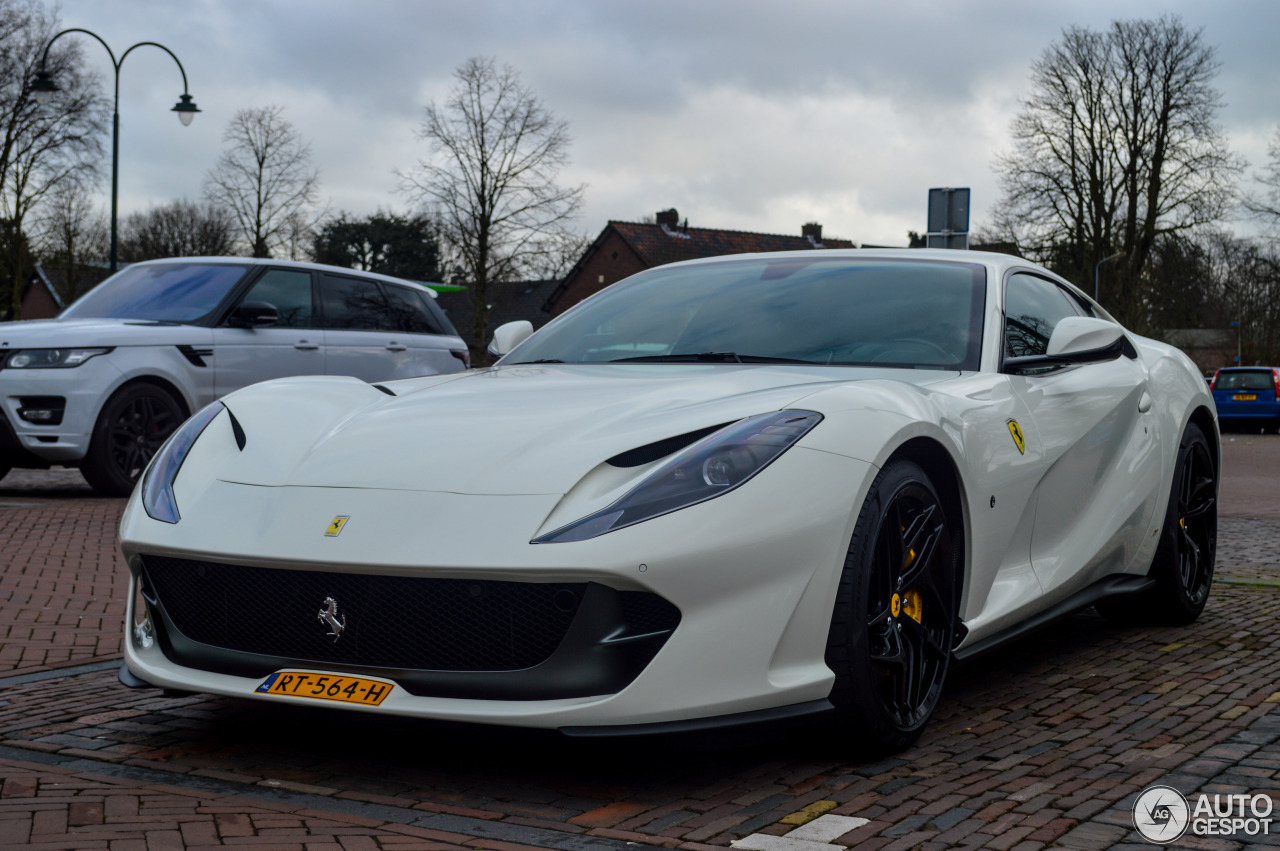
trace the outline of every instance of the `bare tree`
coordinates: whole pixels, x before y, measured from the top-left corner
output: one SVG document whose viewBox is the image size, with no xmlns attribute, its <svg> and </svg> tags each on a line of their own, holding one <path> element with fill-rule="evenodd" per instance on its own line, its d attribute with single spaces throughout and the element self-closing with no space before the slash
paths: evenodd
<svg viewBox="0 0 1280 851">
<path fill-rule="evenodd" d="M 36 220 L 38 231 L 38 250 L 44 264 L 62 271 L 54 282 L 66 304 L 74 301 L 87 287 L 100 281 L 103 276 L 97 272 L 88 276 L 84 274 L 86 265 L 104 262 L 109 252 L 109 228 L 106 214 L 96 205 L 87 187 L 68 180 L 41 203 Z"/>
<path fill-rule="evenodd" d="M 283 106 L 241 109 L 230 122 L 223 136 L 226 147 L 213 168 L 206 173 L 205 192 L 207 199 L 231 211 L 235 218 L 241 238 L 253 257 L 268 257 L 283 248 L 288 253 L 291 243 L 306 242 L 298 235 L 304 230 L 308 212 L 318 196 L 319 171 L 313 167 L 310 147 L 283 115 Z"/>
<path fill-rule="evenodd" d="M 1258 190 L 1244 195 L 1243 204 L 1247 212 L 1259 219 L 1272 230 L 1280 231 L 1280 126 L 1274 133 L 1268 148 L 1269 162 L 1263 171 L 1255 175 L 1255 180 L 1261 186 Z"/>
<path fill-rule="evenodd" d="M 56 11 L 48 11 L 37 0 L 0 0 L 0 288 L 7 284 L 12 318 L 19 317 L 22 286 L 27 277 L 25 244 L 27 220 L 40 203 L 66 182 L 91 182 L 102 151 L 101 137 L 105 130 L 108 106 L 98 76 L 85 68 L 79 45 L 73 40 L 60 41 L 50 53 L 45 68 L 57 78 L 60 91 L 51 104 L 36 106 L 29 84 L 39 66 L 46 45 L 60 27 Z"/>
<path fill-rule="evenodd" d="M 470 58 L 454 71 L 455 84 L 443 105 L 427 104 L 419 137 L 429 145 L 431 157 L 420 161 L 415 170 L 401 174 L 404 192 L 436 211 L 444 244 L 453 265 L 462 266 L 474 298 L 473 340 L 486 340 L 491 286 L 527 276 L 560 245 L 581 203 L 583 187 L 561 187 L 556 181 L 561 168 L 567 164 L 570 141 L 567 124 L 548 111 L 511 66 L 499 66 L 490 58 Z"/>
<path fill-rule="evenodd" d="M 1014 150 L 997 160 L 1004 193 L 996 213 L 997 231 L 1016 240 L 1028 252 L 1080 280 L 1091 279 L 1095 263 L 1119 251 L 1124 257 L 1108 267 L 1108 303 L 1122 319 L 1140 328 L 1147 322 L 1142 281 L 1158 238 L 1215 223 L 1228 214 L 1241 161 L 1230 152 L 1215 120 L 1222 100 L 1211 84 L 1219 68 L 1214 49 L 1204 43 L 1201 31 L 1188 29 L 1179 18 L 1166 16 L 1159 19 L 1115 21 L 1102 33 L 1079 27 L 1069 28 L 1032 66 L 1032 92 L 1013 123 Z"/>
<path fill-rule="evenodd" d="M 227 210 L 210 202 L 199 203 L 184 199 L 129 215 L 122 226 L 119 249 L 122 261 L 131 262 L 167 257 L 200 256 L 219 256 L 232 254 L 235 248 L 236 226 L 235 220 Z"/>
</svg>

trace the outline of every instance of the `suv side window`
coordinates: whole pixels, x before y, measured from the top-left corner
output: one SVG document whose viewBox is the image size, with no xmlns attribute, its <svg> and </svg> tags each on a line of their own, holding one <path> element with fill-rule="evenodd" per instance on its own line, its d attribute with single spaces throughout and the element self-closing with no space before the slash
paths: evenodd
<svg viewBox="0 0 1280 851">
<path fill-rule="evenodd" d="M 420 293 L 384 282 L 382 286 L 390 304 L 390 308 L 395 320 L 398 330 L 410 333 L 445 334 L 433 315 L 428 312 Z"/>
<path fill-rule="evenodd" d="M 395 317 L 377 282 L 368 280 L 325 274 L 320 275 L 320 289 L 324 320 L 324 327 L 331 329 L 385 331 L 399 330 Z"/>
<path fill-rule="evenodd" d="M 280 316 L 275 328 L 314 328 L 311 272 L 283 269 L 269 269 L 252 286 L 241 301 L 263 301 L 275 306 Z"/>
<path fill-rule="evenodd" d="M 1061 319 L 1082 315 L 1070 298 L 1055 284 L 1043 278 L 1028 274 L 1014 274 L 1007 281 L 1005 296 L 1005 321 L 1004 344 L 1006 357 L 1036 356 L 1045 354 L 1052 331 Z"/>
</svg>

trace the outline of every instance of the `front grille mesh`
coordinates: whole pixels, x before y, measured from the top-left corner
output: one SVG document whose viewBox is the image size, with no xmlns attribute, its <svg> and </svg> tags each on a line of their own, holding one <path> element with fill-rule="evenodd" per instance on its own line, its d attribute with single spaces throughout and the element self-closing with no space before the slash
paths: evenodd
<svg viewBox="0 0 1280 851">
<path fill-rule="evenodd" d="M 146 581 L 176 629 L 192 641 L 229 650 L 324 663 L 440 671 L 511 671 L 532 667 L 546 660 L 563 640 L 585 591 L 586 583 L 533 583 L 355 574 L 252 567 L 146 555 L 143 560 Z M 334 598 L 345 627 L 336 643 L 318 616 L 327 597 Z"/>
</svg>

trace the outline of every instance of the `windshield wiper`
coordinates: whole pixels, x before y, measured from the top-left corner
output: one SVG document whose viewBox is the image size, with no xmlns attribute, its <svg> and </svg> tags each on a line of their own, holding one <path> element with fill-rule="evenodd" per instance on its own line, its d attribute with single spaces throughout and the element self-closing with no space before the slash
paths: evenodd
<svg viewBox="0 0 1280 851">
<path fill-rule="evenodd" d="M 534 360 L 519 362 L 514 362 L 510 365 L 550 364 L 560 364 L 565 362 L 560 359 L 536 359 Z"/>
<path fill-rule="evenodd" d="M 790 358 L 750 355 L 740 355 L 734 352 L 704 352 L 700 353 L 687 353 L 639 356 L 614 359 L 608 362 L 615 363 L 629 362 L 640 363 L 657 363 L 668 362 L 681 363 L 713 362 L 720 363 L 726 362 L 741 363 L 795 363 L 800 364 L 813 362 Z"/>
</svg>

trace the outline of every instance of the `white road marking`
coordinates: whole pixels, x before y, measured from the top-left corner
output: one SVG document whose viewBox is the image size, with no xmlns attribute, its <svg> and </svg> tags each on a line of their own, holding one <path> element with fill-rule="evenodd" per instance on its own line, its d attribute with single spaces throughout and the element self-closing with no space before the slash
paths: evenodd
<svg viewBox="0 0 1280 851">
<path fill-rule="evenodd" d="M 865 818 L 828 814 L 820 817 L 787 833 L 786 838 L 822 843 L 828 843 L 852 830 L 867 824 L 869 820 Z"/>
<path fill-rule="evenodd" d="M 869 822 L 865 818 L 835 815 L 823 815 L 804 825 L 797 827 L 785 835 L 755 834 L 731 842 L 732 847 L 746 851 L 844 851 L 845 845 L 828 844 L 833 840 Z"/>
<path fill-rule="evenodd" d="M 735 848 L 747 851 L 845 851 L 846 846 L 828 844 L 800 839 L 792 839 L 788 836 L 777 836 L 766 834 L 753 834 L 743 838 L 732 841 L 731 845 Z"/>
</svg>

